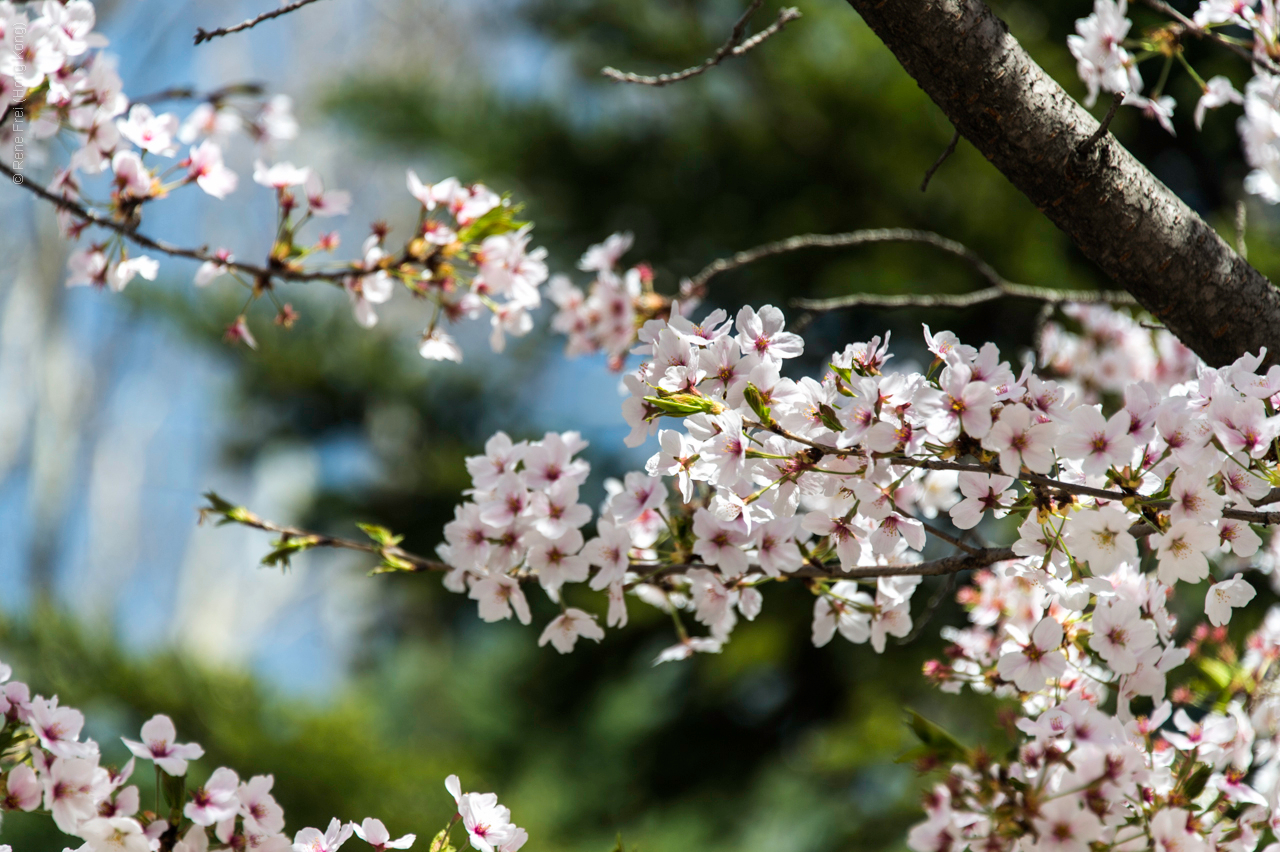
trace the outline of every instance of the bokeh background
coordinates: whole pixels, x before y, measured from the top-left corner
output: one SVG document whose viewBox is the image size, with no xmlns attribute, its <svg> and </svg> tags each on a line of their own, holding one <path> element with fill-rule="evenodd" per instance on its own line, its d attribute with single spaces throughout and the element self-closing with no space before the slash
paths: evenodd
<svg viewBox="0 0 1280 852">
<path fill-rule="evenodd" d="M 529 850 L 608 850 L 619 833 L 629 848 L 792 851 L 897 849 L 918 812 L 915 770 L 893 762 L 911 743 L 901 713 L 909 705 L 973 742 L 1007 743 L 994 702 L 934 694 L 916 673 L 939 650 L 938 627 L 962 618 L 948 601 L 917 640 L 882 657 L 839 640 L 819 651 L 808 642 L 812 598 L 802 587 L 775 592 L 758 622 L 741 626 L 723 654 L 654 668 L 650 660 L 670 639 L 665 623 L 633 606 L 633 626 L 567 658 L 536 646 L 536 628 L 478 622 L 472 602 L 445 592 L 434 578 L 364 576 L 370 561 L 341 554 L 306 553 L 288 573 L 257 567 L 269 539 L 242 529 L 197 527 L 196 510 L 208 488 L 275 520 L 351 535 L 358 520 L 389 525 L 417 552 L 431 552 L 466 480 L 462 459 L 498 428 L 522 438 L 575 427 L 591 441 L 588 501 L 599 503 L 604 477 L 638 467 L 653 449 L 625 450 L 614 375 L 598 357 L 567 361 L 544 325 L 498 358 L 487 353 L 481 326 L 464 334 L 464 365 L 425 363 L 413 343 L 426 319 L 403 297 L 384 307 L 375 331 L 355 326 L 344 294 L 314 285 L 281 288 L 303 319 L 286 333 L 265 309 L 251 314 L 257 353 L 220 342 L 244 295 L 231 280 L 197 292 L 190 264 L 166 259 L 159 282 L 134 282 L 122 296 L 63 287 L 66 252 L 49 212 L 12 187 L 0 192 L 0 654 L 22 678 L 84 710 L 109 762 L 126 758 L 116 738 L 161 711 L 209 752 L 191 771 L 198 782 L 222 762 L 246 775 L 273 772 L 290 829 L 373 815 L 426 841 L 453 813 L 441 780 L 456 771 L 468 789 L 496 790 L 531 836 Z M 972 246 L 1010 280 L 1062 288 L 1105 284 L 1042 216 L 964 141 L 922 195 L 918 183 L 950 138 L 951 126 L 841 0 L 800 0 L 804 17 L 763 48 L 679 86 L 655 89 L 614 85 L 598 74 L 604 64 L 651 74 L 696 64 L 721 42 L 744 4 L 724 0 L 327 0 L 253 30 L 193 48 L 191 33 L 255 15 L 265 3 L 104 0 L 97 9 L 131 95 L 188 83 L 206 90 L 250 80 L 293 97 L 302 132 L 273 155 L 319 168 L 329 185 L 354 192 L 354 211 L 338 225 L 349 254 L 376 218 L 404 230 L 417 204 L 404 191 L 404 171 L 482 181 L 523 201 L 554 271 L 571 272 L 583 249 L 618 229 L 637 235 L 629 261 L 650 261 L 665 292 L 718 256 L 792 234 L 883 227 L 928 228 Z M 965 266 L 913 247 L 885 246 L 779 258 L 716 280 L 710 302 L 728 307 L 850 292 L 962 292 L 982 285 Z M 1126 110 L 1115 131 L 1162 179 L 1229 234 L 1243 174 L 1230 107 L 1193 132 L 1194 85 L 1176 70 L 1169 86 L 1180 101 L 1176 140 Z M 921 359 L 920 321 L 1000 344 L 1012 358 L 1031 344 L 1035 307 L 1009 302 L 965 312 L 846 312 L 813 323 L 804 371 L 842 344 L 892 330 L 899 360 Z M 246 142 L 228 154 L 242 185 L 225 203 L 181 192 L 146 229 L 176 242 L 230 245 L 241 258 L 264 256 L 273 230 L 270 193 L 248 180 L 255 150 Z M 1064 38 L 1087 2 L 1003 0 L 994 4 L 1033 55 L 1080 97 Z M 40 817 L 7 815 L 0 836 L 20 850 L 61 848 Z M 1274 276 L 1275 220 L 1250 204 L 1250 258 Z M 1247 73 L 1226 56 L 1191 54 L 1202 75 Z"/>
</svg>

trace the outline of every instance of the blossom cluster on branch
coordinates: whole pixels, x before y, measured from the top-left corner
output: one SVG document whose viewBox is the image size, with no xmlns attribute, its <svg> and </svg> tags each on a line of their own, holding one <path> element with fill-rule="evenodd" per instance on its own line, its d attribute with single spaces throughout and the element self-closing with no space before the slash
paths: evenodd
<svg viewBox="0 0 1280 852">
<path fill-rule="evenodd" d="M 1177 101 L 1164 90 L 1175 62 L 1185 70 L 1202 92 L 1194 111 L 1194 125 L 1201 129 L 1207 112 L 1231 104 L 1243 105 L 1244 113 L 1236 123 L 1246 161 L 1253 168 L 1244 183 L 1245 189 L 1273 204 L 1280 202 L 1280 66 L 1280 7 L 1275 0 L 1202 0 L 1189 19 L 1165 2 L 1147 2 L 1174 19 L 1133 36 L 1127 0 L 1094 0 L 1093 12 L 1075 23 L 1077 32 L 1066 40 L 1077 63 L 1077 72 L 1088 88 L 1087 104 L 1092 107 L 1100 90 L 1123 95 L 1123 103 L 1137 108 L 1174 134 L 1172 118 Z M 1241 94 L 1225 74 L 1204 80 L 1186 58 L 1183 41 L 1188 36 L 1209 39 L 1251 61 L 1252 75 Z M 1160 67 L 1157 83 L 1146 92 L 1139 64 L 1159 59 Z"/>
<path fill-rule="evenodd" d="M 376 222 L 357 259 L 316 264 L 314 258 L 339 248 L 337 232 L 300 235 L 312 221 L 347 214 L 352 201 L 349 192 L 327 189 L 316 169 L 257 159 L 252 181 L 273 191 L 278 223 L 270 248 L 261 264 L 237 260 L 231 249 L 180 248 L 141 234 L 144 212 L 186 186 L 194 186 L 216 199 L 225 199 L 239 187 L 239 176 L 224 164 L 222 149 L 231 135 L 243 131 L 267 154 L 272 143 L 296 137 L 297 128 L 287 96 L 244 102 L 245 87 L 228 87 L 203 97 L 183 120 L 171 111 L 157 114 L 149 103 L 129 102 L 103 36 L 94 32 L 95 10 L 89 0 L 19 4 L 0 1 L 0 149 L 11 151 L 13 165 L 0 168 L 14 180 L 57 204 L 60 228 L 76 240 L 92 229 L 95 236 L 68 260 L 68 284 L 123 290 L 133 278 L 156 279 L 159 260 L 130 246 L 203 261 L 194 282 L 202 286 L 225 274 L 234 277 L 247 291 L 245 305 L 226 331 L 229 339 L 256 346 L 246 313 L 264 295 L 276 306 L 276 323 L 290 326 L 298 314 L 274 292 L 283 281 L 328 282 L 348 292 L 357 322 L 367 328 L 378 322 L 375 307 L 388 301 L 399 285 L 431 308 L 418 351 L 429 359 L 461 361 L 462 351 L 446 329 L 454 322 L 490 314 L 492 348 L 501 352 L 507 335 L 525 335 L 532 327 L 531 313 L 541 302 L 539 287 L 546 279 L 545 250 L 530 247 L 530 224 L 517 220 L 519 206 L 482 184 L 467 185 L 451 177 L 428 185 L 410 170 L 407 188 L 421 206 L 417 221 L 402 245 L 390 246 L 388 224 Z M 73 153 L 45 188 L 25 180 L 24 162 L 36 152 L 28 143 L 57 137 L 68 143 Z M 96 191 L 109 201 L 91 204 Z"/>
<path fill-rule="evenodd" d="M 417 838 L 412 833 L 393 839 L 383 823 L 376 818 L 344 823 L 334 818 L 324 831 L 308 826 L 297 831 L 291 841 L 284 833 L 285 813 L 272 794 L 274 777 L 262 774 L 243 781 L 231 767 L 217 767 L 200 786 L 189 785 L 190 763 L 205 756 L 198 743 L 179 743 L 172 719 L 158 714 L 142 725 L 139 740 L 121 739 L 131 756 L 123 766 L 103 765 L 99 744 L 81 737 L 86 718 L 79 710 L 60 704 L 57 697 L 32 696 L 26 683 L 11 680 L 12 669 L 0 662 L 0 736 L 6 744 L 0 763 L 0 815 L 7 811 L 37 812 L 50 818 L 61 832 L 84 841 L 76 852 L 206 852 L 225 849 L 240 852 L 335 852 L 354 835 L 376 851 L 411 848 Z M 527 840 L 527 831 L 512 823 L 509 809 L 499 804 L 495 793 L 463 793 L 457 775 L 450 775 L 444 785 L 456 803 L 456 814 L 431 842 L 431 852 L 455 852 L 448 839 L 455 825 L 461 823 L 475 852 L 517 852 Z M 156 796 L 153 810 L 144 808 L 138 785 L 129 783 L 139 759 L 154 764 Z M 12 852 L 6 844 L 0 852 Z"/>
<path fill-rule="evenodd" d="M 1273 609 L 1239 654 L 1224 625 L 1257 594 L 1242 571 L 1274 568 L 1277 443 L 1280 367 L 1261 368 L 1263 352 L 1218 370 L 1205 367 L 1169 335 L 1110 308 L 1076 305 L 1044 330 L 1044 374 L 1027 362 L 1016 372 L 992 343 L 972 348 L 947 332 L 924 334 L 934 361 L 925 371 L 888 371 L 887 339 L 854 344 L 832 354 L 822 378 L 782 376 L 787 361 L 802 354 L 803 344 L 776 307 L 713 312 L 694 323 L 673 306 L 669 319 L 649 319 L 639 330 L 641 365 L 624 376 L 632 446 L 657 430 L 660 448 L 646 467 L 613 484 L 592 538 L 582 535 L 591 511 L 576 501 L 587 467 L 573 457 L 585 445 L 574 432 L 519 444 L 500 433 L 468 465 L 475 485 L 446 532 L 447 587 L 478 600 L 482 619 L 531 618 L 522 584 L 537 582 L 563 609 L 541 638 L 564 653 L 580 638 L 603 638 L 595 615 L 564 600 L 574 582 L 608 592 L 607 626 L 626 624 L 626 594 L 671 613 L 679 639 L 658 661 L 720 650 L 739 619 L 757 616 L 768 584 L 799 578 L 815 596 L 813 642 L 825 645 L 835 634 L 885 650 L 887 638 L 912 631 L 911 597 L 924 575 L 980 568 L 959 592 L 971 624 L 943 631 L 952 646 L 924 674 L 946 692 L 969 688 L 1020 702 L 1014 758 L 1000 762 L 917 719 L 922 767 L 946 769 L 908 843 L 916 850 L 1252 850 L 1278 828 L 1280 701 L 1271 685 L 1280 651 L 1280 609 Z M 1180 644 L 1170 602 L 1207 579 L 1203 624 Z M 985 518 L 1015 517 L 1018 535 L 1008 548 L 991 547 L 972 534 Z M 952 557 L 924 560 L 929 535 L 958 549 Z M 681 614 L 706 627 L 706 636 L 690 636 Z M 956 533 L 936 526 L 944 512 Z"/>
</svg>

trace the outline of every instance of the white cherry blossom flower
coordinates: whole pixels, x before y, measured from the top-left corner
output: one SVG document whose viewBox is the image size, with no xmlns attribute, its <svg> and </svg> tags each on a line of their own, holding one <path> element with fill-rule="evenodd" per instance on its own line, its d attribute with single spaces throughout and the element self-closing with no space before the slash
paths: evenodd
<svg viewBox="0 0 1280 852">
<path fill-rule="evenodd" d="M 117 128 L 122 136 L 145 151 L 167 157 L 171 156 L 177 151 L 176 138 L 179 127 L 179 122 L 176 116 L 170 113 L 156 116 L 148 105 L 139 103 L 132 106 L 126 119 L 121 119 L 116 122 Z"/>
<path fill-rule="evenodd" d="M 417 838 L 414 834 L 407 834 L 393 841 L 383 822 L 375 818 L 365 818 L 361 824 L 351 824 L 355 834 L 379 852 L 389 849 L 409 849 Z"/>
<path fill-rule="evenodd" d="M 336 852 L 353 833 L 354 825 L 350 823 L 344 824 L 334 817 L 324 833 L 313 827 L 302 828 L 295 836 L 293 847 L 294 852 Z"/>
<path fill-rule="evenodd" d="M 1059 679 L 1066 671 L 1066 658 L 1060 650 L 1063 640 L 1062 626 L 1052 617 L 1044 617 L 1034 628 L 1029 639 L 1018 643 L 1020 647 L 1002 654 L 998 662 L 998 671 L 1001 678 L 1012 682 L 1023 692 L 1033 692 L 1042 689 L 1047 681 Z"/>
<path fill-rule="evenodd" d="M 1213 526 L 1193 520 L 1183 520 L 1173 524 L 1166 533 L 1153 535 L 1151 541 L 1157 546 L 1158 574 L 1161 582 L 1171 587 L 1179 580 L 1196 584 L 1208 577 L 1209 567 L 1205 554 L 1216 547 L 1219 539 Z"/>
<path fill-rule="evenodd" d="M 540 636 L 538 643 L 540 647 L 550 643 L 560 654 L 566 654 L 572 651 L 579 637 L 590 639 L 597 642 L 604 638 L 604 631 L 597 623 L 594 616 L 576 608 L 568 608 L 562 614 L 551 621 Z M 478 845 L 476 849 L 483 849 Z"/>
<path fill-rule="evenodd" d="M 176 742 L 176 730 L 171 718 L 162 714 L 158 714 L 142 725 L 140 742 L 122 738 L 125 745 L 136 756 L 153 762 L 168 774 L 174 776 L 182 776 L 186 774 L 189 760 L 199 759 L 204 753 L 203 748 L 197 743 L 180 744 Z"/>
<path fill-rule="evenodd" d="M 1222 626 L 1230 621 L 1233 608 L 1245 607 L 1256 595 L 1256 591 L 1248 582 L 1242 579 L 1241 574 L 1237 574 L 1232 579 L 1220 582 L 1211 586 L 1206 595 L 1205 602 L 1205 611 L 1210 623 L 1216 626 Z"/>
</svg>

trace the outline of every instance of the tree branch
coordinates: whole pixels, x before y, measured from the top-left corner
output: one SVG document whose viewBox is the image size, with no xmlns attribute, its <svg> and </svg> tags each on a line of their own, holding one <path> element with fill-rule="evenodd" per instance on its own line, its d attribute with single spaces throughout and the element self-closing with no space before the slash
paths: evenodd
<svg viewBox="0 0 1280 852">
<path fill-rule="evenodd" d="M 312 3 L 317 0 L 295 0 L 297 1 L 244 21 L 238 24 L 209 31 L 198 27 L 194 39 L 194 44 L 198 45 L 214 38 L 253 28 L 258 24 L 294 11 Z"/>
<path fill-rule="evenodd" d="M 1110 125 L 1125 97 L 1125 92 L 1115 92 L 1108 109 L 1097 130 L 1076 148 L 1077 156 L 1087 156 L 1097 143 L 1107 135 Z"/>
<path fill-rule="evenodd" d="M 336 282 L 351 273 L 347 270 L 329 272 L 292 270 L 284 266 L 266 267 L 235 261 L 225 261 L 205 249 L 195 249 L 177 246 L 142 234 L 126 224 L 92 212 L 77 202 L 61 197 L 38 184 L 25 180 L 15 180 L 16 184 L 58 207 L 66 210 L 76 217 L 92 224 L 112 230 L 139 246 L 173 256 L 216 263 L 234 271 L 239 271 L 261 280 L 276 278 L 297 281 L 313 281 L 320 280 Z M 0 173 L 14 179 L 17 174 L 8 166 L 0 161 Z"/>
<path fill-rule="evenodd" d="M 1055 304 L 1068 303 L 1085 303 L 1134 304 L 1134 298 L 1127 293 L 1112 291 L 1060 291 L 1009 282 L 975 252 L 962 244 L 932 232 L 906 229 L 869 229 L 834 235 L 800 235 L 740 252 L 730 257 L 716 260 L 681 285 L 682 298 L 704 298 L 711 279 L 718 275 L 767 258 L 807 248 L 840 248 L 879 243 L 911 243 L 927 245 L 963 260 L 992 286 L 986 289 L 965 294 L 947 295 L 910 294 L 906 295 L 856 295 L 824 300 L 794 299 L 790 305 L 812 311 L 822 311 L 864 306 L 887 307 L 964 307 L 1004 297 L 1026 298 Z"/>
<path fill-rule="evenodd" d="M 1146 506 L 1157 509 L 1169 509 L 1173 503 L 1168 500 L 1147 500 L 1136 493 L 1103 489 L 1059 480 L 1023 469 L 1016 475 L 1011 475 L 1013 479 L 1050 488 L 1067 493 L 1120 503 L 1127 499 L 1138 499 Z M 979 473 L 993 475 L 1010 475 L 999 469 L 982 464 L 957 462 L 931 458 L 915 458 L 900 456 L 894 453 L 873 453 L 872 458 L 896 465 L 924 469 Z M 750 428 L 761 428 L 794 442 L 819 451 L 823 454 L 839 457 L 860 456 L 864 451 L 860 445 L 844 448 L 813 441 L 789 431 L 775 422 L 764 424 L 747 419 L 743 424 Z M 1222 513 L 1223 517 L 1265 525 L 1280 525 L 1280 512 L 1270 512 L 1225 508 Z M 1280 499 L 1280 487 L 1269 493 L 1263 500 Z M 964 547 L 960 542 L 948 539 L 957 546 Z M 1260 501 L 1252 505 L 1267 505 Z"/>
<path fill-rule="evenodd" d="M 966 138 L 1077 244 L 1080 250 L 1208 363 L 1219 367 L 1266 345 L 1271 363 L 1280 357 L 1280 293 L 1205 222 L 1117 142 L 1100 145 L 1088 158 L 1075 157 L 1075 149 L 1097 129 L 1099 123 L 1031 58 L 982 0 L 847 0 Z"/>
<path fill-rule="evenodd" d="M 456 569 L 446 563 L 418 555 L 394 545 L 382 546 L 376 543 L 331 536 L 280 524 L 261 518 L 244 508 L 224 503 L 214 495 L 207 495 L 211 504 L 201 509 L 201 520 L 210 515 L 220 516 L 221 521 L 280 535 L 279 545 L 292 541 L 295 545 L 290 554 L 314 548 L 345 549 L 401 561 L 410 567 L 394 569 L 406 573 L 448 572 Z M 931 576 L 951 574 L 1017 558 L 1011 548 L 965 547 L 967 552 L 925 562 L 859 567 L 844 572 L 838 563 L 819 565 L 805 565 L 782 576 L 799 579 L 868 579 L 893 576 Z M 631 568 L 643 573 L 645 582 L 687 572 L 692 569 L 713 567 L 700 562 L 672 564 L 638 560 L 631 563 Z M 537 572 L 525 570 L 514 577 L 521 582 L 537 580 Z M 751 566 L 748 575 L 759 575 L 765 572 L 758 566 Z M 633 581 L 628 588 L 641 582 Z"/>
<path fill-rule="evenodd" d="M 904 294 L 898 295 L 856 294 L 828 299 L 795 299 L 790 302 L 792 306 L 812 312 L 821 312 L 859 307 L 898 308 L 964 308 L 1004 298 L 1021 298 L 1043 302 L 1048 305 L 1097 303 L 1112 304 L 1136 304 L 1129 293 L 1118 291 L 1057 290 L 1014 284 L 1004 284 L 962 294 Z"/>
<path fill-rule="evenodd" d="M 677 72 L 653 76 L 641 75 L 608 67 L 603 68 L 601 74 L 615 81 L 658 87 L 682 81 L 700 75 L 728 58 L 742 55 L 757 47 L 769 38 L 781 31 L 790 22 L 801 17 L 800 11 L 794 7 L 785 7 L 779 10 L 776 20 L 763 30 L 749 38 L 745 38 L 745 29 L 750 18 L 760 7 L 764 0 L 754 0 L 739 18 L 735 24 L 727 41 L 710 57 L 701 64 Z"/>
<path fill-rule="evenodd" d="M 942 165 L 954 152 L 961 137 L 960 131 L 955 130 L 948 144 L 940 156 L 926 172 L 920 186 L 920 192 L 925 192 L 933 176 Z"/>
<path fill-rule="evenodd" d="M 767 258 L 809 248 L 842 248 L 881 243 L 907 243 L 924 244 L 962 259 L 993 286 L 1009 283 L 975 252 L 963 245 L 933 232 L 908 229 L 868 229 L 832 235 L 811 234 L 795 236 L 739 252 L 728 258 L 717 259 L 691 278 L 681 283 L 682 296 L 704 297 L 710 280 L 718 275 Z"/>
</svg>

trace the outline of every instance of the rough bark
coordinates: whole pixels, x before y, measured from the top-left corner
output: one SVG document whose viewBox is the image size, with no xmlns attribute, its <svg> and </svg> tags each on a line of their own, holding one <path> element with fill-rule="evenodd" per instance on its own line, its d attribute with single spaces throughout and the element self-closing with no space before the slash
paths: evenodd
<svg viewBox="0 0 1280 852">
<path fill-rule="evenodd" d="M 1077 245 L 1083 253 L 1211 365 L 1220 366 L 1246 352 L 1268 347 L 1271 362 L 1280 356 L 1280 292 L 1110 135 L 1082 156 L 1076 150 L 1100 124 L 1041 69 L 982 0 L 848 0 L 960 132 Z"/>
</svg>

